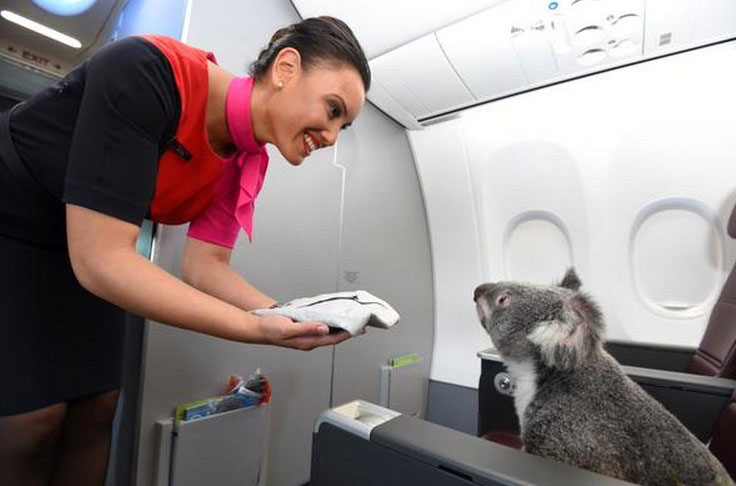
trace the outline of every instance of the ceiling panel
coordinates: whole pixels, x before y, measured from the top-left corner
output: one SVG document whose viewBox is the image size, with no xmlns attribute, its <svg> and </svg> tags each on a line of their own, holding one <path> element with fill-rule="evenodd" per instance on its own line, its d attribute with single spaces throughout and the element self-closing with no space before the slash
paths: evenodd
<svg viewBox="0 0 736 486">
<path fill-rule="evenodd" d="M 116 17 L 126 0 L 98 0 L 86 11 L 78 15 L 70 16 L 59 16 L 43 10 L 30 0 L 0 0 L 0 10 L 8 10 L 34 21 L 43 24 L 80 41 L 83 46 L 79 49 L 72 48 L 4 19 L 0 17 L 0 36 L 5 54 L 14 54 L 6 52 L 10 46 L 19 46 L 27 51 L 26 56 L 41 56 L 63 66 L 63 71 L 77 64 L 105 40 L 105 35 L 109 32 Z"/>
<path fill-rule="evenodd" d="M 411 0 L 293 0 L 294 5 L 302 18 L 323 15 L 330 15 L 342 19 L 350 26 L 370 59 L 448 25 L 495 5 L 505 2 L 507 0 L 465 0 L 443 1 Z"/>
</svg>

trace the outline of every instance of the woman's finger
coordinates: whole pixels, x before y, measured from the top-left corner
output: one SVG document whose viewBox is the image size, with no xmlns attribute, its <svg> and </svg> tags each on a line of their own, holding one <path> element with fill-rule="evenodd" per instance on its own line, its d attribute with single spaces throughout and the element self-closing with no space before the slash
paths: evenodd
<svg viewBox="0 0 736 486">
<path fill-rule="evenodd" d="M 287 328 L 287 332 L 286 339 L 311 336 L 326 336 L 329 332 L 329 328 L 325 323 L 316 321 L 303 321 L 299 322 L 292 322 L 292 325 Z"/>
<path fill-rule="evenodd" d="M 307 351 L 319 347 L 331 345 L 335 345 L 351 337 L 347 331 L 340 331 L 340 332 L 323 336 L 308 336 L 295 338 L 287 341 L 286 345 L 298 349 Z"/>
</svg>

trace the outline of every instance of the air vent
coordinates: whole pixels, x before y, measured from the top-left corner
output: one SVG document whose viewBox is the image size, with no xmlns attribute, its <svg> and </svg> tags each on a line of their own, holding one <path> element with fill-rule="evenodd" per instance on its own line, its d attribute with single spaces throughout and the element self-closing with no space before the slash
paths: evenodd
<svg viewBox="0 0 736 486">
<path fill-rule="evenodd" d="M 663 34 L 660 35 L 658 45 L 661 46 L 669 45 L 672 40 L 672 34 L 673 33 L 670 32 Z"/>
</svg>

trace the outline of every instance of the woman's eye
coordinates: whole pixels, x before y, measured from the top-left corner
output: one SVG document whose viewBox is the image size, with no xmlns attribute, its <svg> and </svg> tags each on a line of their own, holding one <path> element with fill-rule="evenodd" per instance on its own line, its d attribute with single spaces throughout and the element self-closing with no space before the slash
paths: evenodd
<svg viewBox="0 0 736 486">
<path fill-rule="evenodd" d="M 341 117 L 342 111 L 338 104 L 334 103 L 330 103 L 330 117 L 333 119 Z"/>
</svg>

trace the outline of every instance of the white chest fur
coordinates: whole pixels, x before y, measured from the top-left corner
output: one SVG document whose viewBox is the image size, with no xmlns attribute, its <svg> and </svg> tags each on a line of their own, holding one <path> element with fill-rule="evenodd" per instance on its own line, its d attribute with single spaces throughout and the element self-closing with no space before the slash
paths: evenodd
<svg viewBox="0 0 736 486">
<path fill-rule="evenodd" d="M 533 362 L 525 362 L 505 360 L 505 364 L 509 372 L 515 381 L 515 386 L 514 395 L 516 412 L 518 416 L 522 433 L 524 429 L 524 413 L 527 407 L 534 397 L 536 393 L 536 370 Z"/>
</svg>

